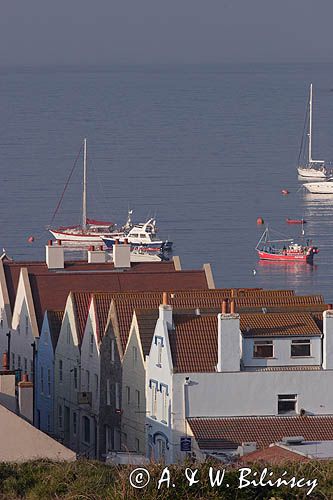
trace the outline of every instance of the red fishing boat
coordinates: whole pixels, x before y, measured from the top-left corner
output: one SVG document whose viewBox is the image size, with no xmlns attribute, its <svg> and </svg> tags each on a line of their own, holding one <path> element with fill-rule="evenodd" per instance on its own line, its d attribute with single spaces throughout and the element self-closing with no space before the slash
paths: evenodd
<svg viewBox="0 0 333 500">
<path fill-rule="evenodd" d="M 309 240 L 303 245 L 296 243 L 291 239 L 285 239 L 271 240 L 269 234 L 268 228 L 266 228 L 257 245 L 256 250 L 260 259 L 265 260 L 284 262 L 297 262 L 312 263 L 315 254 L 319 252 L 318 247 L 313 246 Z"/>
<path fill-rule="evenodd" d="M 293 219 L 287 218 L 286 221 L 288 224 L 302 224 L 302 225 L 306 223 L 307 221 L 303 219 Z"/>
</svg>

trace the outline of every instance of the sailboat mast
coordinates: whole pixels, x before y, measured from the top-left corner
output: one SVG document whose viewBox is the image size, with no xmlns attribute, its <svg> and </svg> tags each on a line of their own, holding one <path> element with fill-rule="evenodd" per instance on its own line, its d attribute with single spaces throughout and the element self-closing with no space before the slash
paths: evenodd
<svg viewBox="0 0 333 500">
<path fill-rule="evenodd" d="M 312 162 L 312 97 L 313 93 L 312 86 L 312 82 L 310 85 L 309 110 L 309 145 L 308 143 L 309 148 L 308 153 L 308 158 L 309 166 Z"/>
<path fill-rule="evenodd" d="M 83 188 L 82 209 L 82 229 L 86 231 L 87 223 L 87 215 L 86 211 L 87 199 L 87 140 L 85 137 L 84 141 L 84 145 L 83 164 Z"/>
</svg>

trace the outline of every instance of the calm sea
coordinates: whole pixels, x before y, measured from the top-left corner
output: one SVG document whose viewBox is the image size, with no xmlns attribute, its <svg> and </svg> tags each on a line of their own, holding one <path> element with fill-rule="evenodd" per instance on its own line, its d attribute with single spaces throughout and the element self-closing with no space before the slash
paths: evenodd
<svg viewBox="0 0 333 500">
<path fill-rule="evenodd" d="M 295 170 L 303 127 L 309 82 L 314 83 L 314 157 L 321 159 L 333 159 L 333 65 L 300 65 L 228 65 L 203 66 L 116 66 L 97 68 L 74 68 L 2 69 L 0 73 L 0 155 L 1 177 L 0 216 L 0 244 L 15 259 L 43 258 L 48 225 L 83 138 L 88 138 L 89 176 L 89 215 L 123 223 L 129 208 L 134 208 L 134 220 L 141 221 L 149 215 L 157 217 L 161 235 L 174 241 L 176 255 L 180 255 L 184 268 L 198 267 L 207 262 L 211 262 L 217 286 L 293 288 L 299 293 L 323 293 L 327 301 L 333 301 L 333 198 L 304 194 Z M 285 222 L 286 217 L 306 218 L 305 233 L 321 248 L 314 265 L 259 263 L 254 249 L 263 229 L 255 224 L 259 215 L 274 229 L 294 238 L 300 236 L 300 227 L 290 227 Z M 80 219 L 82 177 L 81 162 L 75 172 L 55 224 L 77 223 Z M 281 188 L 290 190 L 289 196 L 281 196 Z M 34 244 L 26 242 L 30 234 L 36 237 Z"/>
</svg>

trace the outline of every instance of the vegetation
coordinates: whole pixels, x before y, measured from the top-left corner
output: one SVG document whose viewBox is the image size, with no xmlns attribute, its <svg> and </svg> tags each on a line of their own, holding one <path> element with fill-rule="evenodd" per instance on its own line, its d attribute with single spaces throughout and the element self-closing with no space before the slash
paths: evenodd
<svg viewBox="0 0 333 500">
<path fill-rule="evenodd" d="M 194 478 L 200 482 L 190 486 L 185 474 L 186 466 L 169 466 L 171 484 L 167 488 L 167 471 L 163 476 L 164 480 L 158 490 L 158 481 L 162 477 L 164 466 L 160 464 L 149 465 L 150 482 L 145 488 L 137 489 L 130 485 L 129 477 L 135 466 L 115 467 L 92 461 L 80 461 L 69 463 L 53 463 L 45 461 L 37 461 L 18 464 L 0 463 L 0 499 L 63 499 L 112 500 L 135 499 L 147 500 L 158 499 L 162 500 L 173 499 L 224 499 L 228 500 L 275 499 L 333 499 L 333 461 L 321 462 L 310 462 L 299 464 L 290 464 L 285 467 L 271 467 L 268 472 L 272 471 L 274 479 L 282 476 L 283 472 L 288 471 L 284 477 L 290 479 L 293 475 L 298 479 L 302 478 L 318 480 L 318 485 L 308 496 L 309 487 L 300 488 L 259 486 L 248 486 L 239 490 L 239 469 L 242 465 L 227 468 L 222 486 L 211 487 L 209 476 L 210 467 L 214 468 L 214 475 L 221 465 L 206 463 L 201 465 L 187 464 L 192 470 L 199 468 Z M 252 466 L 252 474 L 257 470 L 259 477 L 265 466 Z M 144 480 L 143 476 L 138 479 Z"/>
</svg>

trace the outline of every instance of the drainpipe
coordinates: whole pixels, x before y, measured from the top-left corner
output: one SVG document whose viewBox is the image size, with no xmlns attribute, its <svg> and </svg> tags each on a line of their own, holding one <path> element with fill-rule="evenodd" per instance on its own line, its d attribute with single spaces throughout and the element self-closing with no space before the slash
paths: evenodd
<svg viewBox="0 0 333 500">
<path fill-rule="evenodd" d="M 7 348 L 8 358 L 9 366 L 10 368 L 11 360 L 11 332 L 10 329 L 6 335 L 7 337 Z M 15 368 L 14 366 L 13 368 Z"/>
</svg>

